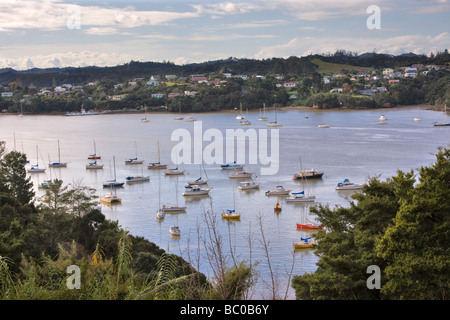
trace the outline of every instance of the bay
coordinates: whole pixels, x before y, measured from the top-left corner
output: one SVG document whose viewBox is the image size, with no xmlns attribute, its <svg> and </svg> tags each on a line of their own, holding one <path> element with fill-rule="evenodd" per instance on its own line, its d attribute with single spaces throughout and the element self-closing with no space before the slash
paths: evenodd
<svg viewBox="0 0 450 320">
<path fill-rule="evenodd" d="M 335 185 L 347 178 L 356 183 L 364 183 L 371 177 L 380 175 L 381 181 L 396 174 L 397 170 L 409 171 L 433 163 L 438 146 L 449 146 L 450 133 L 446 127 L 433 127 L 433 122 L 443 117 L 442 113 L 431 111 L 419 106 L 412 106 L 392 109 L 347 111 L 293 110 L 278 111 L 279 133 L 279 171 L 274 175 L 260 175 L 260 169 L 267 166 L 260 163 L 246 165 L 245 169 L 256 172 L 255 181 L 261 184 L 259 191 L 238 191 L 239 180 L 229 179 L 229 171 L 221 170 L 218 164 L 205 164 L 204 168 L 212 188 L 209 197 L 189 198 L 181 196 L 186 182 L 205 176 L 198 164 L 182 164 L 178 167 L 187 171 L 184 176 L 164 176 L 164 170 L 147 170 L 147 164 L 158 160 L 157 146 L 159 140 L 162 162 L 174 167 L 170 154 L 178 142 L 171 141 L 171 135 L 177 129 L 184 128 L 193 134 L 194 122 L 174 120 L 174 114 L 147 114 L 150 122 L 141 122 L 142 115 L 122 114 L 72 117 L 43 115 L 29 116 L 0 115 L 0 140 L 5 141 L 8 151 L 14 149 L 26 153 L 30 163 L 47 167 L 46 173 L 31 175 L 38 198 L 44 192 L 36 187 L 44 180 L 58 177 L 66 183 L 81 184 L 95 188 L 99 196 L 109 191 L 102 187 L 102 183 L 113 178 L 113 160 L 114 156 L 117 180 L 124 181 L 128 175 L 150 175 L 150 182 L 124 186 L 116 191 L 123 204 L 102 207 L 102 212 L 108 219 L 118 220 L 120 225 L 134 235 L 144 237 L 164 249 L 188 259 L 188 250 L 195 258 L 199 237 L 206 240 L 208 228 L 203 219 L 204 212 L 217 215 L 217 229 L 223 240 L 225 251 L 229 253 L 232 246 L 237 260 L 258 261 L 258 282 L 251 298 L 270 298 L 271 291 L 267 284 L 271 282 L 269 268 L 261 242 L 261 231 L 258 224 L 258 217 L 262 218 L 262 229 L 268 242 L 271 263 L 279 281 L 278 295 L 282 298 L 288 286 L 288 299 L 295 299 L 295 295 L 288 282 L 287 273 L 294 259 L 294 275 L 316 271 L 318 258 L 311 249 L 292 253 L 294 241 L 312 234 L 296 229 L 296 223 L 304 220 L 312 204 L 286 204 L 285 199 L 265 195 L 265 191 L 281 185 L 295 192 L 304 190 L 316 196 L 316 203 L 347 206 L 351 192 L 336 192 Z M 260 112 L 248 113 L 251 126 L 241 126 L 234 113 L 195 113 L 204 130 L 217 129 L 225 135 L 226 129 L 264 129 L 271 130 L 264 121 L 257 121 Z M 186 213 L 168 214 L 161 223 L 155 218 L 159 205 L 176 203 L 187 206 Z M 292 176 L 299 171 L 301 165 L 304 170 L 314 168 L 325 173 L 322 179 L 304 182 L 292 180 Z M 86 170 L 87 156 L 94 153 L 94 140 L 97 154 L 102 156 L 103 170 Z M 241 213 L 240 221 L 229 222 L 221 219 L 219 215 L 224 210 L 234 208 Z M 205 252 L 200 242 L 201 264 L 199 270 L 212 278 L 213 272 L 206 260 Z M 49 161 L 58 161 L 58 139 L 60 144 L 61 162 L 68 162 L 67 168 L 48 168 Z M 172 224 L 180 225 L 181 237 L 170 237 L 168 230 Z M 124 161 L 135 156 L 144 160 L 144 165 L 126 165 Z M 274 213 L 273 207 L 278 200 L 283 208 L 280 214 Z M 331 128 L 318 128 L 318 123 L 328 123 Z M 383 113 L 388 119 L 380 123 L 378 118 Z M 274 121 L 274 114 L 269 112 L 269 121 Z M 420 116 L 422 121 L 414 121 L 414 116 Z M 248 238 L 252 239 L 253 245 L 250 250 Z M 204 149 L 210 142 L 203 142 Z"/>
</svg>

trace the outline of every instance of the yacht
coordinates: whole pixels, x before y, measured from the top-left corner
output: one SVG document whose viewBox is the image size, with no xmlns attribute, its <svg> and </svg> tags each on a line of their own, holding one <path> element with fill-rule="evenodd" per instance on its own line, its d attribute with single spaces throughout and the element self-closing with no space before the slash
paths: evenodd
<svg viewBox="0 0 450 320">
<path fill-rule="evenodd" d="M 95 161 L 90 163 L 89 162 L 86 166 L 86 169 L 103 169 L 103 164 L 97 164 L 97 162 Z"/>
<path fill-rule="evenodd" d="M 305 196 L 304 191 L 303 191 L 296 193 L 292 193 L 292 196 L 286 198 L 286 202 L 314 202 L 315 200 L 315 196 L 313 195 Z"/>
<path fill-rule="evenodd" d="M 384 121 L 388 119 L 382 114 L 383 115 L 380 115 L 379 119 L 380 121 Z"/>
<path fill-rule="evenodd" d="M 227 164 L 221 165 L 221 169 L 224 170 L 228 170 L 243 169 L 243 165 L 239 164 L 238 163 L 237 165 L 235 160 L 233 164 Z"/>
<path fill-rule="evenodd" d="M 100 197 L 100 202 L 109 203 L 119 203 L 121 202 L 121 198 L 120 198 L 116 195 L 111 194 L 113 193 L 108 193 L 103 196 Z"/>
<path fill-rule="evenodd" d="M 361 189 L 363 186 L 364 185 L 352 183 L 348 180 L 350 179 L 345 179 L 344 181 L 337 184 L 336 189 L 337 190 L 354 190 Z"/>
<path fill-rule="evenodd" d="M 253 174 L 253 172 L 247 172 L 242 168 L 240 169 L 235 169 L 235 173 L 234 173 L 229 176 L 229 178 L 251 178 L 251 177 Z"/>
<path fill-rule="evenodd" d="M 259 183 L 255 183 L 254 181 L 244 181 L 246 182 L 241 182 L 239 186 L 238 187 L 239 190 L 246 190 L 255 189 L 259 189 L 260 186 Z"/>
<path fill-rule="evenodd" d="M 162 211 L 165 213 L 180 212 L 184 212 L 186 211 L 186 207 L 182 207 L 175 204 L 169 204 L 168 206 L 164 205 L 163 204 Z"/>
<path fill-rule="evenodd" d="M 185 190 L 183 194 L 183 196 L 189 196 L 204 195 L 208 195 L 210 190 L 212 189 L 211 187 L 207 188 L 203 188 L 197 185 L 192 185 L 194 186 L 189 185 L 187 186 L 185 186 Z"/>
<path fill-rule="evenodd" d="M 280 185 L 274 190 L 269 190 L 264 193 L 269 196 L 270 195 L 290 195 L 288 194 L 292 191 L 290 189 L 286 189 L 282 186 Z"/>
<path fill-rule="evenodd" d="M 181 234 L 181 232 L 178 226 L 177 226 L 174 225 L 169 228 L 169 233 L 173 236 L 180 236 Z"/>
<path fill-rule="evenodd" d="M 236 213 L 235 210 L 224 210 L 222 213 L 222 217 L 223 219 L 236 220 L 240 219 L 240 214 Z"/>
<path fill-rule="evenodd" d="M 178 167 L 177 167 L 173 169 L 167 169 L 169 170 L 165 171 L 165 175 L 183 175 L 185 171 L 186 170 L 178 170 Z"/>
<path fill-rule="evenodd" d="M 317 179 L 322 178 L 322 177 L 324 173 L 316 170 L 314 169 L 310 169 L 312 170 L 300 170 L 298 174 L 294 174 L 293 179 L 293 180 L 308 179 Z"/>
</svg>

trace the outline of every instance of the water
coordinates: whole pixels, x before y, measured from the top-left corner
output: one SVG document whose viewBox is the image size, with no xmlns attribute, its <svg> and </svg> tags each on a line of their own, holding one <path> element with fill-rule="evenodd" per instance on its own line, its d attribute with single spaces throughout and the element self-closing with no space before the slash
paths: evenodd
<svg viewBox="0 0 450 320">
<path fill-rule="evenodd" d="M 198 232 L 203 240 L 207 230 L 202 214 L 209 210 L 219 215 L 224 209 L 235 209 L 241 213 L 241 221 L 227 222 L 218 217 L 217 228 L 223 239 L 224 249 L 229 253 L 230 243 L 238 259 L 258 261 L 259 280 L 252 298 L 270 298 L 270 291 L 264 283 L 270 282 L 269 270 L 262 246 L 258 217 L 262 218 L 263 232 L 268 243 L 272 266 L 280 282 L 279 295 L 283 296 L 287 285 L 287 273 L 292 263 L 293 242 L 311 234 L 296 229 L 296 223 L 304 220 L 311 205 L 287 203 L 281 198 L 265 196 L 265 191 L 281 185 L 294 191 L 304 190 L 316 195 L 316 202 L 347 206 L 351 192 L 335 192 L 335 185 L 346 178 L 356 183 L 364 183 L 370 177 L 380 175 L 383 180 L 395 174 L 398 169 L 406 171 L 433 163 L 438 146 L 449 146 L 450 129 L 433 127 L 433 122 L 442 119 L 443 114 L 415 107 L 387 110 L 347 111 L 307 111 L 291 110 L 278 112 L 278 121 L 284 125 L 279 129 L 280 137 L 279 169 L 276 175 L 259 175 L 261 165 L 247 165 L 246 169 L 256 172 L 256 179 L 261 185 L 260 190 L 238 191 L 239 182 L 228 178 L 230 171 L 221 170 L 218 165 L 204 165 L 212 189 L 210 196 L 190 199 L 182 196 L 184 184 L 200 177 L 200 166 L 196 164 L 179 166 L 187 171 L 184 176 L 165 176 L 162 170 L 147 170 L 147 163 L 158 161 L 157 146 L 159 140 L 161 153 L 161 162 L 173 167 L 170 156 L 172 149 L 177 143 L 170 140 L 171 133 L 178 128 L 185 128 L 193 132 L 194 122 L 172 120 L 175 115 L 151 114 L 149 123 L 141 122 L 142 115 L 103 115 L 83 117 L 0 115 L 0 140 L 6 141 L 8 150 L 16 149 L 26 153 L 31 163 L 48 167 L 49 160 L 58 161 L 58 139 L 60 143 L 61 162 L 69 162 L 67 168 L 47 169 L 46 173 L 31 175 L 35 186 L 47 179 L 58 178 L 67 183 L 88 185 L 96 189 L 99 196 L 109 191 L 103 189 L 102 183 L 113 178 L 113 156 L 115 160 L 117 180 L 122 181 L 129 175 L 150 175 L 150 182 L 130 185 L 116 191 L 123 204 L 101 207 L 107 219 L 118 220 L 121 226 L 137 236 L 142 236 L 155 243 L 164 250 L 187 257 L 187 250 L 196 255 Z M 202 123 L 203 131 L 215 127 L 225 134 L 225 129 L 269 129 L 265 122 L 256 120 L 260 113 L 248 114 L 252 126 L 242 126 L 232 113 L 208 113 L 195 115 Z M 315 271 L 317 258 L 311 250 L 295 252 L 294 275 Z M 323 179 L 304 183 L 292 180 L 292 176 L 300 170 L 300 163 L 303 169 L 313 168 L 325 172 Z M 156 221 L 156 212 L 160 204 L 176 203 L 187 206 L 186 213 L 168 214 L 162 222 Z M 102 156 L 104 170 L 86 170 L 87 156 L 94 153 L 94 140 L 97 153 Z M 180 225 L 182 235 L 178 238 L 171 237 L 167 231 L 172 224 Z M 138 157 L 145 160 L 143 165 L 125 165 L 125 160 L 136 156 L 136 151 Z M 211 277 L 212 272 L 206 261 L 202 260 L 200 270 Z M 282 212 L 276 215 L 272 209 L 278 199 L 282 205 Z M 382 112 L 389 119 L 382 124 L 377 120 Z M 317 128 L 318 123 L 329 123 L 331 128 Z M 288 299 L 295 299 L 294 291 L 289 288 Z M 253 240 L 253 248 L 249 249 L 248 236 Z M 42 197 L 43 191 L 36 188 L 37 195 Z M 422 120 L 417 122 L 412 119 L 419 115 Z M 269 122 L 274 114 L 269 113 Z"/>
</svg>

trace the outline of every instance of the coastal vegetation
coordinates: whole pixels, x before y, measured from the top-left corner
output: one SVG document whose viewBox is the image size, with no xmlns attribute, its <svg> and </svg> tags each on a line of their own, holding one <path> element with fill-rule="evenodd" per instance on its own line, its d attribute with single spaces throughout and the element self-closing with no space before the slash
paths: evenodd
<svg viewBox="0 0 450 320">
<path fill-rule="evenodd" d="M 257 110 L 263 107 L 283 106 L 325 108 L 369 108 L 419 104 L 442 106 L 450 103 L 450 54 L 446 50 L 429 56 L 410 54 L 396 56 L 372 53 L 359 55 L 351 52 L 339 51 L 333 54 L 314 55 L 303 57 L 276 58 L 260 60 L 248 59 L 229 59 L 179 66 L 169 62 L 131 62 L 121 66 L 99 68 L 97 67 L 17 70 L 3 69 L 0 73 L 0 111 L 14 113 L 62 113 L 79 111 L 82 107 L 87 110 L 131 112 L 182 112 L 186 113 L 234 110 L 242 104 L 244 110 Z"/>
<path fill-rule="evenodd" d="M 349 208 L 338 207 L 332 208 L 326 205 L 319 205 L 310 210 L 324 228 L 314 238 L 319 242 L 314 252 L 319 258 L 316 272 L 294 276 L 292 283 L 297 299 L 330 300 L 448 300 L 450 292 L 450 247 L 449 243 L 450 229 L 450 149 L 440 148 L 436 156 L 436 162 L 428 167 L 421 167 L 417 173 L 398 171 L 397 175 L 382 181 L 377 177 L 372 178 L 363 188 L 361 193 L 355 194 Z M 380 271 L 380 285 L 378 289 L 369 288 L 366 281 L 372 275 L 366 271 L 369 266 L 377 266 Z"/>
</svg>

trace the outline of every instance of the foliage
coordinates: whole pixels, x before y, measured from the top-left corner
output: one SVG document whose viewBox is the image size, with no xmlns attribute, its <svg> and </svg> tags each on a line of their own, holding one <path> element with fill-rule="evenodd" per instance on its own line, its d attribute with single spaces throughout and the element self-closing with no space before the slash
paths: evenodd
<svg viewBox="0 0 450 320">
<path fill-rule="evenodd" d="M 418 184 L 414 172 L 405 173 L 400 171 L 394 176 L 383 182 L 374 177 L 363 188 L 361 193 L 355 194 L 349 208 L 339 207 L 332 209 L 327 206 L 319 205 L 310 210 L 324 227 L 316 236 L 318 243 L 314 253 L 319 256 L 317 272 L 293 277 L 292 285 L 295 289 L 297 299 L 447 299 L 450 287 L 449 235 L 450 229 L 450 149 L 440 149 L 436 156 L 437 162 L 429 167 L 422 167 L 419 171 Z M 366 268 L 371 265 L 378 265 L 382 271 L 381 290 L 369 290 L 366 285 Z"/>
</svg>

